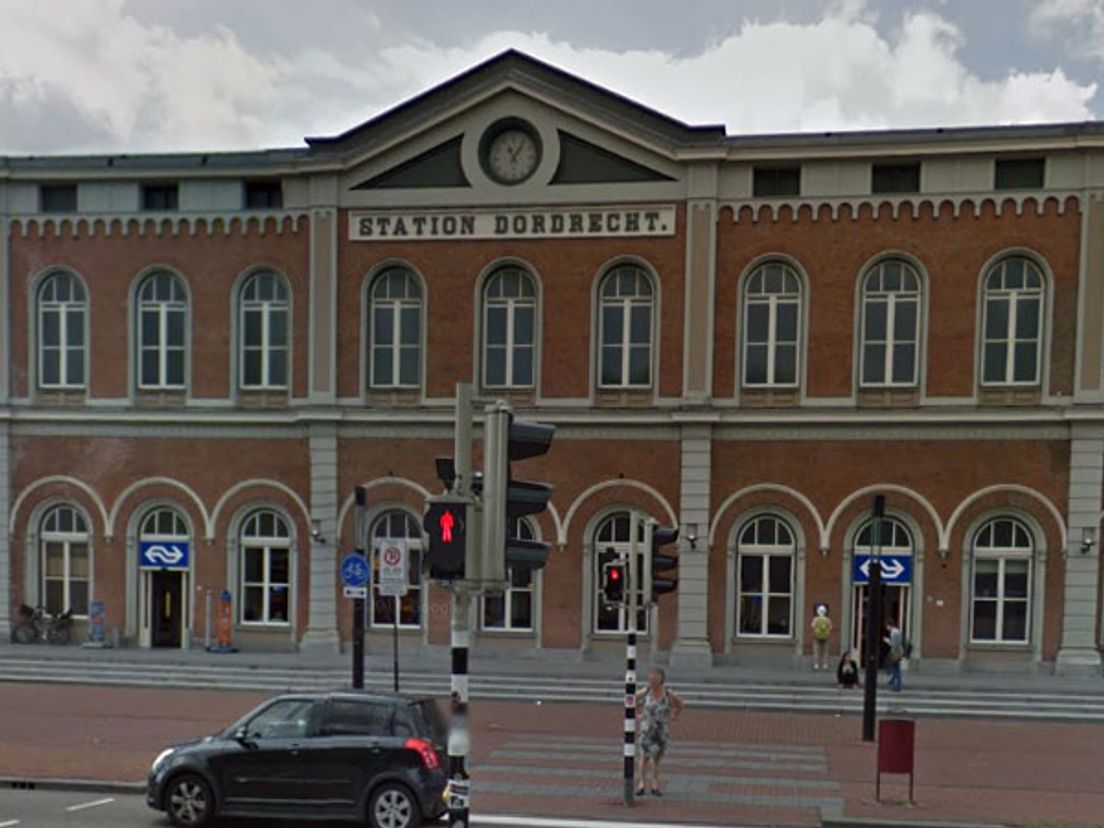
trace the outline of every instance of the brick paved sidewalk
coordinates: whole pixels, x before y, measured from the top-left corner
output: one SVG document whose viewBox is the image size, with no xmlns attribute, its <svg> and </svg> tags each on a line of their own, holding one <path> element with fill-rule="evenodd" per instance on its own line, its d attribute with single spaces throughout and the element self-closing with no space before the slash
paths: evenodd
<svg viewBox="0 0 1104 828">
<path fill-rule="evenodd" d="M 1104 726 L 924 719 L 917 724 L 917 805 L 873 802 L 874 746 L 861 742 L 859 718 L 792 714 L 688 710 L 672 729 L 673 744 L 664 766 L 665 797 L 644 797 L 630 815 L 636 820 L 815 826 L 822 815 L 864 816 L 882 820 L 952 820 L 1035 826 L 1104 826 Z M 167 743 L 214 732 L 265 697 L 255 693 L 11 684 L 0 684 L 0 775 L 142 780 L 155 753 Z M 620 709 L 609 705 L 552 705 L 488 702 L 473 707 L 473 770 L 477 811 L 613 818 L 628 817 L 621 805 Z M 890 785 L 882 791 L 892 799 L 904 799 L 905 784 Z"/>
</svg>

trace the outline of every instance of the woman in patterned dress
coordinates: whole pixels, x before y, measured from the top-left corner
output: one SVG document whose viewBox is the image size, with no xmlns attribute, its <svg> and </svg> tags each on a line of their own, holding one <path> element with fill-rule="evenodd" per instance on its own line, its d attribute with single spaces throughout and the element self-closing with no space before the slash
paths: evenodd
<svg viewBox="0 0 1104 828">
<path fill-rule="evenodd" d="M 682 699 L 666 687 L 664 669 L 655 666 L 649 673 L 648 686 L 636 696 L 636 714 L 638 721 L 638 780 L 637 795 L 644 795 L 647 780 L 646 772 L 650 764 L 652 780 L 650 791 L 654 796 L 661 796 L 659 773 L 659 765 L 669 743 L 669 724 L 677 719 L 684 707 Z"/>
</svg>

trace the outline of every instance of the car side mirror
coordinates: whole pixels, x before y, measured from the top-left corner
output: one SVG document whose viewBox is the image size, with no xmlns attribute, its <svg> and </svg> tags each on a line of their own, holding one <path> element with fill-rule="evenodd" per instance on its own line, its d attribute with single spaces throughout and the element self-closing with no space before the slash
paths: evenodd
<svg viewBox="0 0 1104 828">
<path fill-rule="evenodd" d="M 243 747 L 248 749 L 252 749 L 256 748 L 256 742 L 249 737 L 247 729 L 244 726 L 235 730 L 232 735 L 233 740 L 237 742 Z"/>
</svg>

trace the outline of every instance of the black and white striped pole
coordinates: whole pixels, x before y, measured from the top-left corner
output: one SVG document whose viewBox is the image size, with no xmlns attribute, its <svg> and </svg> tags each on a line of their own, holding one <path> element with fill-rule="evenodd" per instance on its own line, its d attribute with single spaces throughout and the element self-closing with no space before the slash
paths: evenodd
<svg viewBox="0 0 1104 828">
<path fill-rule="evenodd" d="M 637 647 L 637 620 L 636 615 L 638 574 L 637 555 L 637 534 L 639 527 L 639 518 L 635 511 L 630 513 L 630 532 L 629 559 L 627 569 L 628 575 L 626 587 L 628 616 L 627 621 L 624 727 L 623 748 L 624 778 L 623 801 L 625 806 L 632 806 L 634 799 L 634 779 L 636 744 L 636 704 L 637 682 L 636 669 Z"/>
<path fill-rule="evenodd" d="M 470 750 L 470 741 L 467 717 L 469 696 L 468 663 L 470 636 L 468 623 L 471 597 L 470 592 L 464 587 L 458 587 L 453 594 L 453 611 L 451 641 L 451 712 L 448 742 L 449 806 L 449 828 L 468 828 L 470 815 L 470 780 L 468 770 L 468 761 Z"/>
</svg>

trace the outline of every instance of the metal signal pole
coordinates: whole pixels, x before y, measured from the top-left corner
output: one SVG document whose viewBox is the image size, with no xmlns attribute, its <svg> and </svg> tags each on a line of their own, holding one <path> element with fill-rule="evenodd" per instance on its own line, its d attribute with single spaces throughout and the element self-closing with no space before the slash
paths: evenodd
<svg viewBox="0 0 1104 828">
<path fill-rule="evenodd" d="M 628 617 L 627 622 L 624 727 L 623 749 L 624 777 L 623 800 L 625 806 L 632 806 L 634 799 L 634 782 L 636 735 L 636 700 L 637 686 L 636 667 L 637 645 L 637 589 L 639 581 L 637 558 L 637 535 L 639 528 L 639 515 L 633 510 L 630 514 L 630 534 L 628 575 L 626 587 L 628 594 Z"/>
<path fill-rule="evenodd" d="M 878 495 L 874 497 L 872 524 L 872 554 L 870 558 L 865 613 L 867 619 L 865 634 L 866 660 L 863 715 L 863 740 L 869 742 L 875 741 L 875 733 L 880 641 L 882 622 L 882 585 L 880 556 L 882 519 L 884 515 L 884 496 Z"/>
<path fill-rule="evenodd" d="M 365 677 L 365 629 L 366 599 L 358 597 L 353 602 L 352 688 L 363 689 Z M 363 486 L 356 486 L 355 491 L 355 552 L 367 563 L 365 548 L 366 493 Z"/>
</svg>

